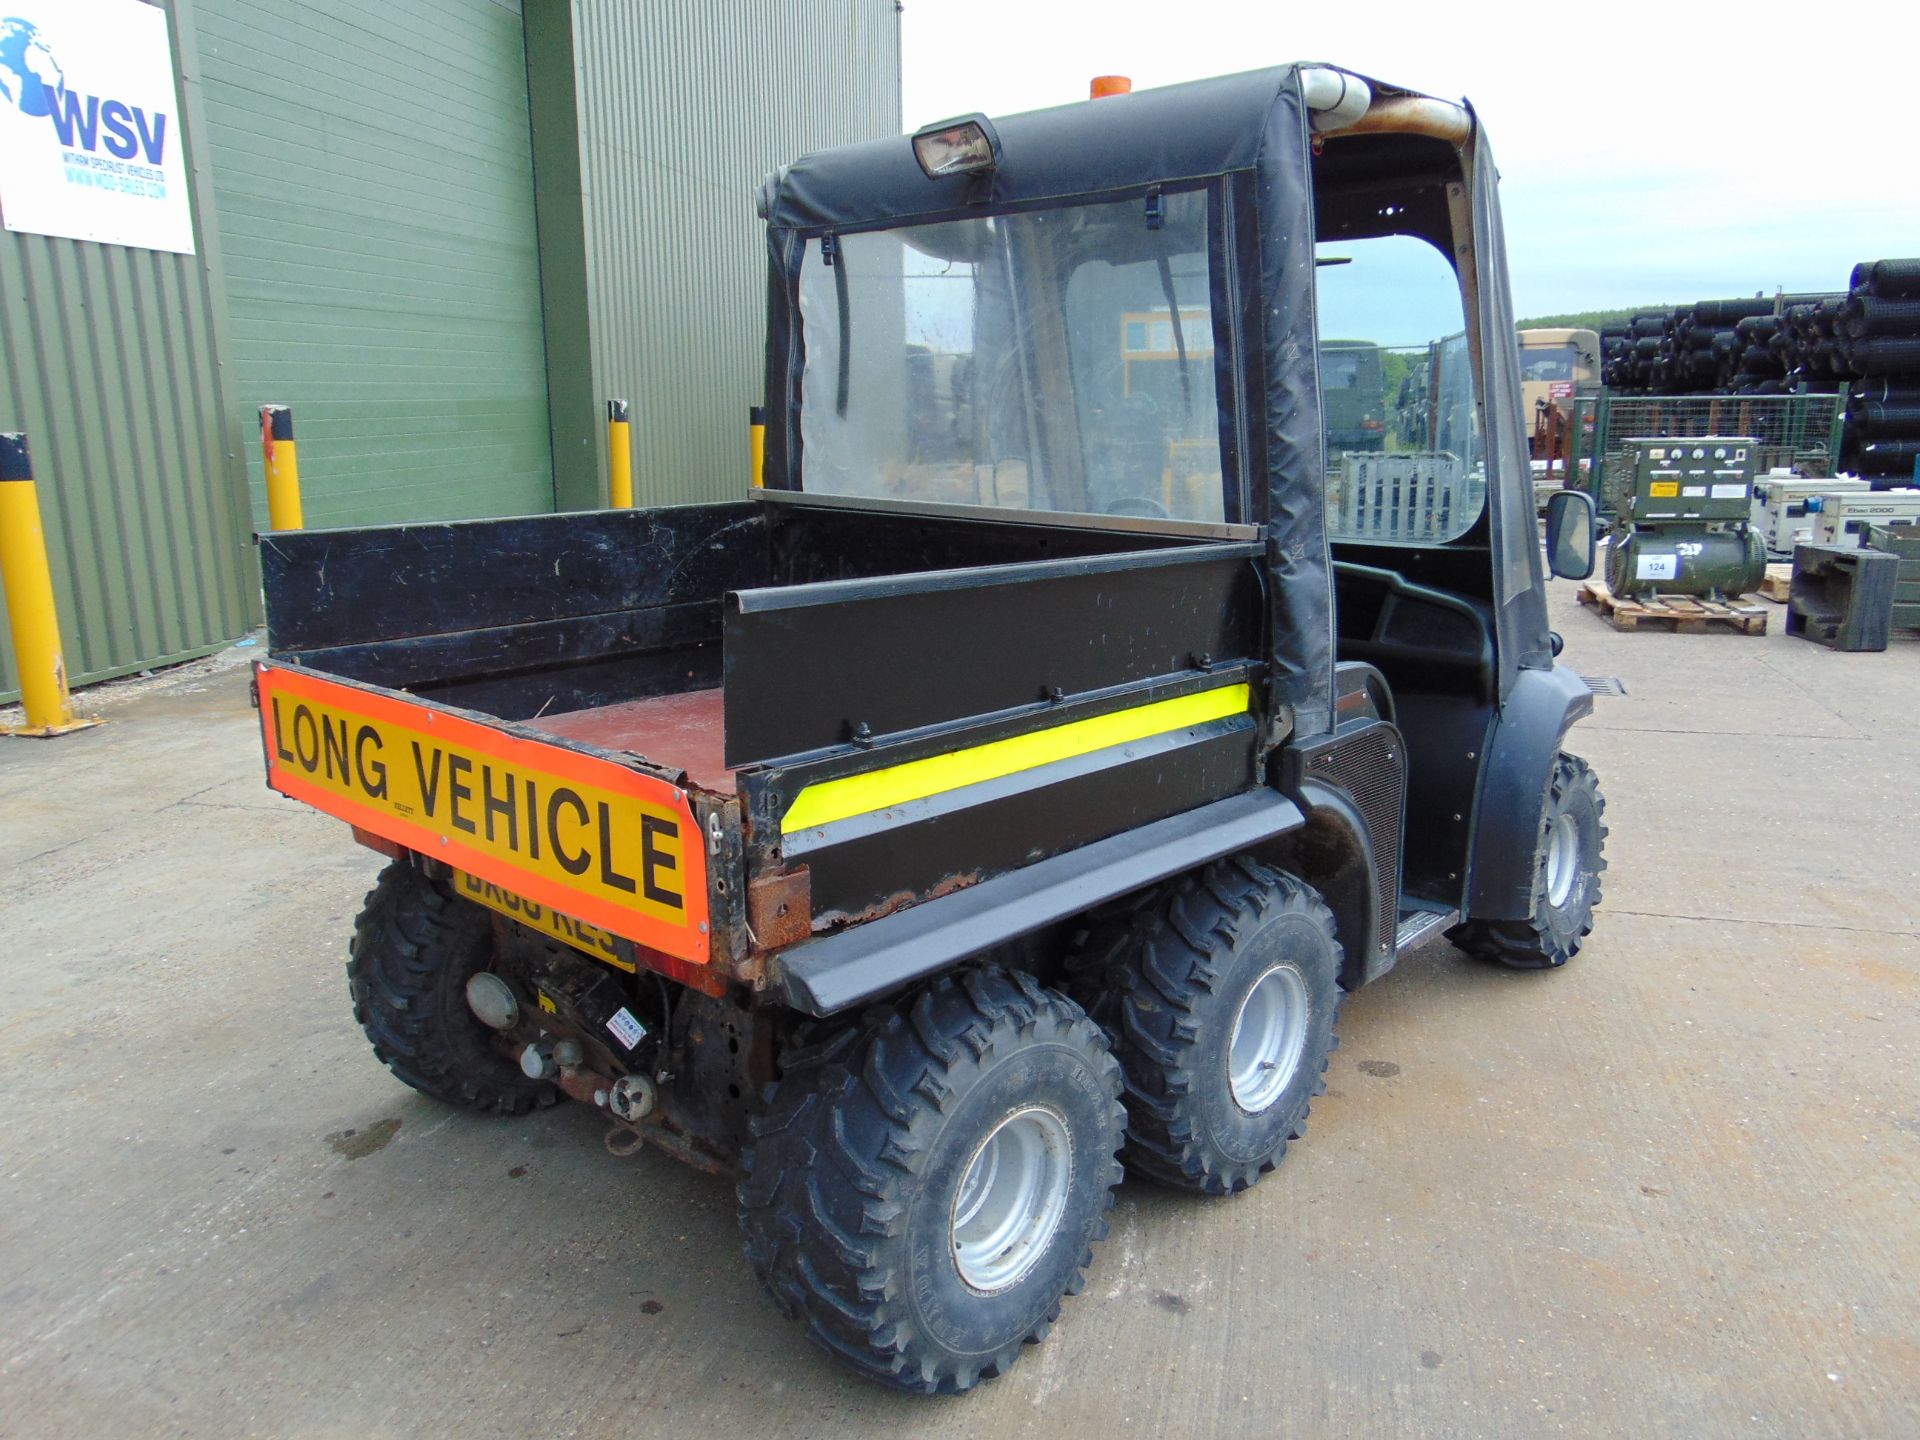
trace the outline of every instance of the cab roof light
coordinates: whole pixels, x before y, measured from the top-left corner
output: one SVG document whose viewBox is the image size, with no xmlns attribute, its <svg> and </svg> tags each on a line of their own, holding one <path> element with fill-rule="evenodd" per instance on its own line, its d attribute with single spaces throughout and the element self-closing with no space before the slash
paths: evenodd
<svg viewBox="0 0 1920 1440">
<path fill-rule="evenodd" d="M 991 171 L 1000 159 L 1000 144 L 996 133 L 985 115 L 976 114 L 926 126 L 912 136 L 912 147 L 917 163 L 930 180 L 953 175 Z"/>
</svg>

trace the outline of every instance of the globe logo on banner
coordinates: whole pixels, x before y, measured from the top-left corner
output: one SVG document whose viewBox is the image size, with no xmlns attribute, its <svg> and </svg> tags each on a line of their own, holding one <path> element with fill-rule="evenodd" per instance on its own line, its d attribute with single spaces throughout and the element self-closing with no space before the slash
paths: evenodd
<svg viewBox="0 0 1920 1440">
<path fill-rule="evenodd" d="M 143 109 L 117 100 L 77 94 L 66 86 L 60 66 L 34 25 L 17 17 L 0 18 L 0 89 L 9 89 L 23 115 L 49 117 L 63 147 L 95 152 L 102 148 L 124 161 L 143 153 L 147 165 L 158 166 L 164 157 L 167 121 L 165 112 L 149 117 Z"/>
<path fill-rule="evenodd" d="M 65 87 L 64 76 L 51 50 L 31 23 L 17 17 L 0 18 L 0 93 L 26 116 L 52 116 L 55 112 L 59 94 Z"/>
<path fill-rule="evenodd" d="M 194 252 L 191 209 L 178 138 L 178 113 L 166 11 L 135 0 L 0 0 L 10 13 L 0 13 L 0 159 L 0 218 L 7 230 L 187 253 Z"/>
</svg>

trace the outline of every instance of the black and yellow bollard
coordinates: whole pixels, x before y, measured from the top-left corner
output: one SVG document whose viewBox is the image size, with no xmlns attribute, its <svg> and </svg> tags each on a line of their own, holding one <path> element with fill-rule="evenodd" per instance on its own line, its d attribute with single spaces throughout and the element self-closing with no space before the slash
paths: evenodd
<svg viewBox="0 0 1920 1440">
<path fill-rule="evenodd" d="M 607 401 L 609 473 L 609 503 L 612 508 L 633 508 L 633 493 L 630 424 L 628 402 L 620 398 Z"/>
<path fill-rule="evenodd" d="M 26 435 L 17 433 L 0 434 L 0 587 L 4 588 L 25 717 L 24 726 L 0 726 L 0 734 L 45 738 L 99 725 L 99 718 L 75 717 L 68 685 L 41 516 Z"/>
<path fill-rule="evenodd" d="M 269 404 L 260 407 L 261 440 L 266 483 L 270 527 L 274 530 L 298 530 L 304 527 L 291 409 L 287 406 Z"/>
<path fill-rule="evenodd" d="M 749 413 L 750 441 L 750 479 L 753 488 L 763 488 L 764 482 L 766 411 L 764 407 L 752 406 Z"/>
</svg>

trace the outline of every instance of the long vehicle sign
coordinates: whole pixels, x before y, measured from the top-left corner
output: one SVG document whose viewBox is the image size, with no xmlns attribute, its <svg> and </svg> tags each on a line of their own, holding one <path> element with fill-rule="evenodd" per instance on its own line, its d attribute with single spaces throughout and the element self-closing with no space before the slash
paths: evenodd
<svg viewBox="0 0 1920 1440">
<path fill-rule="evenodd" d="M 709 955 L 704 847 L 684 791 L 608 760 L 520 737 L 433 708 L 267 664 L 257 666 L 259 705 L 270 787 L 403 846 L 447 862 L 517 894 L 668 955 L 703 964 Z"/>
</svg>

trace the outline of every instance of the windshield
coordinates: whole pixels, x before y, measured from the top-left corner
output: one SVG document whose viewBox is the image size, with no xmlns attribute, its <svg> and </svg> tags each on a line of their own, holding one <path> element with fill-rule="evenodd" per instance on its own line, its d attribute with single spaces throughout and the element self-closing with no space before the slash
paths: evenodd
<svg viewBox="0 0 1920 1440">
<path fill-rule="evenodd" d="M 1225 513 L 1207 248 L 1207 199 L 1195 192 L 809 240 L 801 272 L 800 307 L 805 343 L 801 414 L 805 490 L 815 492 L 984 506 L 1221 521 Z"/>
<path fill-rule="evenodd" d="M 1521 350 L 1522 377 L 1524 381 L 1570 381 L 1576 379 L 1576 367 L 1579 361 L 1578 351 L 1572 346 L 1537 347 L 1529 345 Z"/>
</svg>

